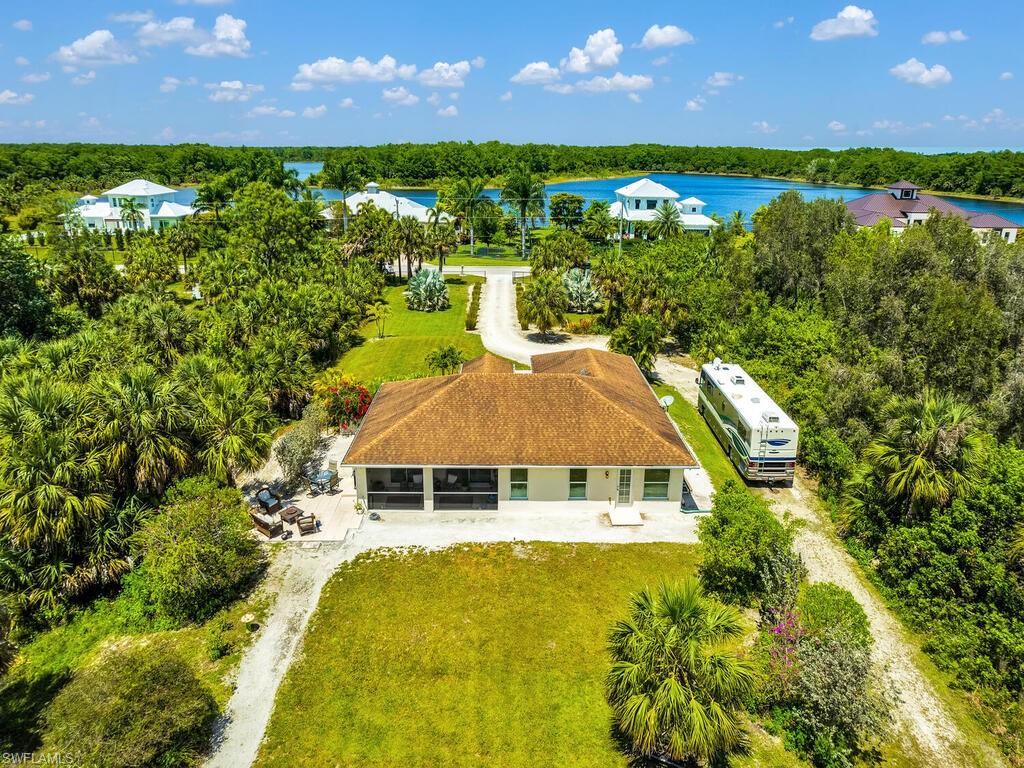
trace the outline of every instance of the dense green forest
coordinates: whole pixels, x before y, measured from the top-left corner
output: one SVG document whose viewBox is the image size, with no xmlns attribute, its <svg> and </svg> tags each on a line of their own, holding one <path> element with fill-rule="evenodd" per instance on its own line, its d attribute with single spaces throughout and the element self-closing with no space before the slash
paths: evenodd
<svg viewBox="0 0 1024 768">
<path fill-rule="evenodd" d="M 595 259 L 592 276 L 607 298 L 602 323 L 620 349 L 641 358 L 667 334 L 679 349 L 702 363 L 716 357 L 741 363 L 801 425 L 800 462 L 814 473 L 848 547 L 911 625 L 925 635 L 925 651 L 979 702 L 981 715 L 1017 764 L 1024 754 L 1024 436 L 1024 245 L 977 238 L 957 216 L 934 216 L 924 225 L 893 238 L 886 223 L 857 231 L 841 203 L 825 200 L 806 202 L 795 192 L 786 192 L 755 213 L 752 233 L 735 221 L 708 238 L 683 235 L 641 245 L 620 256 L 611 251 Z"/>
<path fill-rule="evenodd" d="M 511 167 L 525 161 L 541 177 L 602 175 L 645 171 L 688 172 L 771 176 L 855 185 L 883 185 L 899 178 L 909 178 L 926 188 L 943 192 L 1024 197 L 1024 153 L 1011 152 L 928 155 L 882 148 L 785 150 L 744 147 L 694 147 L 641 144 L 621 146 L 572 146 L 568 145 L 442 142 L 435 144 L 397 144 L 368 147 L 281 147 L 269 149 L 224 148 L 205 145 L 141 146 L 85 144 L 29 144 L 0 146 L 0 175 L 15 192 L 27 183 L 39 182 L 69 190 L 102 189 L 140 175 L 165 184 L 194 184 L 254 162 L 253 157 L 269 156 L 282 160 L 325 160 L 331 157 L 350 162 L 363 177 L 404 184 L 425 184 L 441 179 L 472 175 L 493 178 L 502 175 Z M 0 186 L 0 205 L 4 193 Z"/>
</svg>

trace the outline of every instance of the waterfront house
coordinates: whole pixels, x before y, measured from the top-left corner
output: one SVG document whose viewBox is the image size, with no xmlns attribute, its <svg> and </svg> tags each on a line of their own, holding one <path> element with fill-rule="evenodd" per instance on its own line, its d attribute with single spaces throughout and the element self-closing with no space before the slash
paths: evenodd
<svg viewBox="0 0 1024 768">
<path fill-rule="evenodd" d="M 967 221 L 978 236 L 992 234 L 1012 244 L 1016 239 L 1021 225 L 996 214 L 968 211 L 939 197 L 921 192 L 917 185 L 904 180 L 888 186 L 887 191 L 871 193 L 854 199 L 846 203 L 847 208 L 853 216 L 858 226 L 871 227 L 883 218 L 890 220 L 894 234 L 899 234 L 909 227 L 923 224 L 934 210 L 944 214 L 953 214 Z"/>
<path fill-rule="evenodd" d="M 375 182 L 369 182 L 363 191 L 355 192 L 347 196 L 346 202 L 350 217 L 358 213 L 360 205 L 368 202 L 392 214 L 394 218 L 398 219 L 410 216 L 423 223 L 427 223 L 430 219 L 430 208 L 406 197 L 402 197 L 381 189 L 379 184 Z M 323 217 L 332 221 L 335 217 L 332 207 L 327 207 L 322 213 Z M 447 221 L 452 218 L 443 212 L 440 217 L 442 221 Z"/>
<path fill-rule="evenodd" d="M 610 205 L 610 213 L 613 218 L 620 221 L 624 236 L 633 236 L 636 222 L 650 223 L 655 219 L 658 207 L 666 200 L 675 205 L 680 214 L 683 230 L 708 233 L 718 226 L 717 222 L 704 214 L 705 203 L 695 197 L 689 197 L 681 201 L 677 192 L 648 178 L 643 178 L 620 188 L 615 191 L 616 201 Z"/>
<path fill-rule="evenodd" d="M 178 191 L 144 179 L 136 179 L 103 193 L 101 197 L 86 195 L 79 199 L 74 210 L 83 227 L 93 231 L 107 231 L 137 229 L 154 229 L 159 230 L 174 226 L 196 212 L 192 206 L 177 202 Z M 133 223 L 123 218 L 124 203 L 128 200 L 134 200 L 142 217 Z"/>
<path fill-rule="evenodd" d="M 343 461 L 354 468 L 356 496 L 369 510 L 563 510 L 566 504 L 590 505 L 602 512 L 678 511 L 688 490 L 686 473 L 697 469 L 697 461 L 632 358 L 618 354 L 590 349 L 535 355 L 529 372 L 514 371 L 511 363 L 488 354 L 467 363 L 458 374 L 384 383 L 376 395 Z"/>
</svg>

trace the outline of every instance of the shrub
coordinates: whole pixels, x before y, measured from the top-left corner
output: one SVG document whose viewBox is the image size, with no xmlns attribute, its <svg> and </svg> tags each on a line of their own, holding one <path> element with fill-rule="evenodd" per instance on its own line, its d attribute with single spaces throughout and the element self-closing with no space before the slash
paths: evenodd
<svg viewBox="0 0 1024 768">
<path fill-rule="evenodd" d="M 206 619 L 235 598 L 260 570 L 264 562 L 263 552 L 251 534 L 251 521 L 241 495 L 236 489 L 222 488 L 197 497 L 179 500 L 164 506 L 135 534 L 134 543 L 142 558 L 141 566 L 130 576 L 131 590 L 141 598 L 154 618 L 170 620 L 179 623 Z"/>
<path fill-rule="evenodd" d="M 329 422 L 325 407 L 319 403 L 309 403 L 303 411 L 303 418 L 278 440 L 274 445 L 274 454 L 281 468 L 285 482 L 292 483 L 298 479 L 306 466 L 314 457 L 320 444 L 321 432 Z"/>
<path fill-rule="evenodd" d="M 711 514 L 698 523 L 698 532 L 703 548 L 704 557 L 699 569 L 700 578 L 706 587 L 727 599 L 749 605 L 763 593 L 763 571 L 769 558 L 778 551 L 792 552 L 792 526 L 783 525 L 775 516 L 766 502 L 754 496 L 734 480 L 729 480 L 715 495 Z"/>
<path fill-rule="evenodd" d="M 527 332 L 530 326 L 530 322 L 523 296 L 524 288 L 522 282 L 517 282 L 515 285 L 516 301 L 517 317 L 522 330 Z"/>
<path fill-rule="evenodd" d="M 314 384 L 314 398 L 324 409 L 329 423 L 336 424 L 344 431 L 358 424 L 369 408 L 372 398 L 369 390 L 346 375 L 339 378 L 328 378 L 322 379 Z"/>
<path fill-rule="evenodd" d="M 592 284 L 590 271 L 581 269 L 571 269 L 563 277 L 563 284 L 567 292 L 569 311 L 577 313 L 588 313 L 594 311 L 600 307 L 602 295 L 599 289 Z"/>
<path fill-rule="evenodd" d="M 433 312 L 447 309 L 450 305 L 448 288 L 441 273 L 435 270 L 420 270 L 409 279 L 407 289 L 404 294 L 408 308 L 415 311 Z"/>
<path fill-rule="evenodd" d="M 153 238 L 137 238 L 127 251 L 124 260 L 125 268 L 124 275 L 128 282 L 135 287 L 149 284 L 162 285 L 179 279 L 178 263 L 176 257 L 162 244 L 155 243 Z"/>
<path fill-rule="evenodd" d="M 231 623 L 226 619 L 223 618 L 217 621 L 212 622 L 208 630 L 207 639 L 207 652 L 211 661 L 216 661 L 227 655 L 233 649 L 233 643 L 226 637 L 226 633 L 230 631 L 231 627 Z"/>
<path fill-rule="evenodd" d="M 214 698 L 193 670 L 175 652 L 152 645 L 108 652 L 97 662 L 78 671 L 67 685 L 57 694 L 46 714 L 45 744 L 48 749 L 76 756 L 76 764 L 114 768 L 148 766 L 172 767 L 198 765 L 208 745 L 217 708 Z"/>
<path fill-rule="evenodd" d="M 480 285 L 475 283 L 470 287 L 470 298 L 465 327 L 469 331 L 476 330 L 478 322 L 478 318 L 480 306 Z"/>
<path fill-rule="evenodd" d="M 864 610 L 849 591 L 835 584 L 826 582 L 808 585 L 799 593 L 798 608 L 802 623 L 809 633 L 820 637 L 835 633 L 846 635 L 867 649 L 873 642 L 867 617 Z"/>
<path fill-rule="evenodd" d="M 775 624 L 779 618 L 792 612 L 796 605 L 801 583 L 806 577 L 806 569 L 799 555 L 779 542 L 771 546 L 761 566 L 760 622 L 764 624 Z"/>
</svg>

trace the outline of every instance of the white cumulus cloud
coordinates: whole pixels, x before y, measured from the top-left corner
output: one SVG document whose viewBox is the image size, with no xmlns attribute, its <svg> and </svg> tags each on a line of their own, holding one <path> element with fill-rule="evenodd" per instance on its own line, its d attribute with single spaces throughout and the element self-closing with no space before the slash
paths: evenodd
<svg viewBox="0 0 1024 768">
<path fill-rule="evenodd" d="M 166 93 L 174 92 L 181 86 L 185 85 L 189 86 L 196 85 L 198 81 L 193 76 L 186 79 L 182 79 L 174 76 L 164 76 L 159 87 L 159 91 Z"/>
<path fill-rule="evenodd" d="M 216 102 L 245 102 L 250 100 L 253 95 L 264 91 L 264 86 L 260 84 L 244 83 L 238 79 L 216 83 L 208 83 L 205 87 L 210 90 L 209 100 Z"/>
<path fill-rule="evenodd" d="M 376 63 L 360 55 L 351 61 L 332 56 L 309 63 L 300 65 L 293 79 L 292 89 L 297 90 L 307 90 L 316 85 L 324 85 L 339 82 L 389 82 L 397 79 L 410 79 L 415 76 L 417 68 L 413 65 L 399 64 L 395 58 L 389 55 L 384 55 Z"/>
<path fill-rule="evenodd" d="M 382 90 L 382 98 L 386 101 L 397 106 L 412 106 L 418 103 L 420 99 L 418 96 L 410 92 L 403 86 L 399 86 L 392 88 Z"/>
<path fill-rule="evenodd" d="M 292 118 L 296 116 L 295 112 L 287 109 L 283 110 L 273 105 L 260 105 L 253 108 L 246 113 L 246 117 L 265 117 Z"/>
<path fill-rule="evenodd" d="M 716 93 L 718 89 L 731 86 L 743 80 L 744 76 L 732 72 L 716 71 L 705 80 L 705 88 L 711 92 Z"/>
<path fill-rule="evenodd" d="M 96 74 L 95 70 L 89 70 L 89 71 L 77 74 L 70 79 L 73 86 L 85 86 L 94 82 L 96 78 Z"/>
<path fill-rule="evenodd" d="M 27 73 L 20 78 L 23 82 L 31 84 L 41 83 L 50 80 L 51 76 L 50 72 L 43 72 L 41 73 Z"/>
<path fill-rule="evenodd" d="M 753 122 L 752 125 L 753 130 L 759 133 L 766 134 L 770 134 L 775 133 L 779 128 L 770 124 L 766 121 L 762 120 Z"/>
<path fill-rule="evenodd" d="M 924 44 L 932 44 L 939 45 L 952 42 L 955 43 L 963 42 L 969 39 L 967 35 L 960 29 L 948 31 L 930 31 L 923 36 L 921 42 Z"/>
<path fill-rule="evenodd" d="M 465 79 L 471 68 L 470 62 L 464 60 L 453 63 L 440 61 L 435 63 L 432 68 L 420 72 L 418 78 L 422 83 L 430 87 L 441 87 L 460 88 L 465 85 Z"/>
<path fill-rule="evenodd" d="M 13 22 L 12 27 L 16 30 L 20 31 L 25 32 L 31 31 L 33 27 L 32 21 L 27 19 L 21 19 Z"/>
<path fill-rule="evenodd" d="M 18 93 L 9 89 L 5 89 L 0 92 L 0 105 L 25 105 L 31 103 L 34 99 L 34 95 L 27 93 Z"/>
<path fill-rule="evenodd" d="M 827 125 L 828 129 L 834 132 L 839 133 L 847 131 L 847 125 L 837 120 L 831 120 Z"/>
<path fill-rule="evenodd" d="M 878 22 L 871 10 L 861 8 L 855 5 L 847 5 L 834 17 L 818 22 L 812 29 L 810 36 L 813 41 L 827 41 L 846 38 L 867 37 L 878 36 Z"/>
<path fill-rule="evenodd" d="M 328 109 L 326 105 L 322 104 L 314 107 L 306 107 L 302 113 L 303 118 L 310 119 L 319 119 L 326 115 Z"/>
<path fill-rule="evenodd" d="M 485 57 L 481 56 L 475 56 L 471 61 L 472 66 L 478 69 L 482 68 L 486 65 L 486 61 Z"/>
<path fill-rule="evenodd" d="M 100 29 L 59 48 L 53 57 L 67 68 L 72 69 L 82 66 L 120 65 L 136 63 L 138 60 L 114 35 L 110 30 Z"/>
<path fill-rule="evenodd" d="M 229 56 L 239 58 L 247 57 L 251 48 L 251 43 L 247 38 L 245 31 L 247 26 L 247 22 L 227 14 L 223 14 L 217 17 L 212 31 L 208 33 L 204 32 L 202 41 L 185 47 L 185 53 L 195 56 L 210 58 L 222 56 Z"/>
<path fill-rule="evenodd" d="M 458 108 L 454 105 L 450 105 L 448 106 L 437 110 L 437 114 L 442 117 L 447 118 L 452 118 L 458 116 Z"/>
<path fill-rule="evenodd" d="M 500 101 L 507 102 L 512 100 L 513 96 L 512 92 L 510 90 L 505 92 L 499 97 Z"/>
<path fill-rule="evenodd" d="M 568 72 L 581 73 L 588 73 L 598 69 L 609 68 L 618 64 L 619 57 L 623 50 L 623 46 L 617 39 L 615 31 L 611 28 L 605 28 L 589 35 L 583 49 L 573 47 L 570 51 L 568 57 L 562 60 L 561 67 Z"/>
<path fill-rule="evenodd" d="M 1010 71 L 1005 71 L 1000 74 L 999 79 L 1002 81 L 1011 81 L 1014 77 L 1014 73 Z"/>
<path fill-rule="evenodd" d="M 688 100 L 685 104 L 685 110 L 693 112 L 703 111 L 706 101 L 705 97 L 700 95 Z"/>
<path fill-rule="evenodd" d="M 166 22 L 154 20 L 147 21 L 137 30 L 136 35 L 140 45 L 147 47 L 161 46 L 173 44 L 198 45 L 206 39 L 208 33 L 196 27 L 194 18 L 181 16 L 173 18 Z"/>
<path fill-rule="evenodd" d="M 676 46 L 686 44 L 693 43 L 695 39 L 691 33 L 686 30 L 675 25 L 660 26 L 655 24 L 648 28 L 640 42 L 636 47 L 651 49 Z"/>
<path fill-rule="evenodd" d="M 546 61 L 539 61 L 526 64 L 518 73 L 511 78 L 511 82 L 525 85 L 546 84 L 554 82 L 560 78 L 560 73 L 558 69 L 552 66 Z"/>
<path fill-rule="evenodd" d="M 356 105 L 353 98 L 349 97 L 345 97 L 339 102 L 339 106 L 344 109 L 348 109 L 355 108 Z"/>
<path fill-rule="evenodd" d="M 635 92 L 627 94 L 627 98 L 635 103 L 641 103 L 642 99 L 640 95 Z"/>
<path fill-rule="evenodd" d="M 154 17 L 153 11 L 133 11 L 129 12 L 117 13 L 110 16 L 110 20 L 116 23 L 137 24 L 141 24 L 152 20 Z"/>
<path fill-rule="evenodd" d="M 16 65 L 22 67 L 27 66 L 31 63 L 29 59 L 23 56 L 19 56 L 14 59 Z"/>
<path fill-rule="evenodd" d="M 936 64 L 930 67 L 913 57 L 889 69 L 890 73 L 897 78 L 909 84 L 927 87 L 934 87 L 947 84 L 953 80 L 951 72 L 944 66 L 940 64 Z"/>
<path fill-rule="evenodd" d="M 573 90 L 589 93 L 602 93 L 620 91 L 634 91 L 650 89 L 653 85 L 653 79 L 645 75 L 627 75 L 617 72 L 612 77 L 596 76 L 587 80 L 581 80 L 573 86 Z"/>
</svg>

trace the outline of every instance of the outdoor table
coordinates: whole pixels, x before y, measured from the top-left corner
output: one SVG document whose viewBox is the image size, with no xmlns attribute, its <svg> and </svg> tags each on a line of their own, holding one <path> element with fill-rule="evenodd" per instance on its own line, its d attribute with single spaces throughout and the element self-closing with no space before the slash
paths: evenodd
<svg viewBox="0 0 1024 768">
<path fill-rule="evenodd" d="M 292 505 L 282 510 L 279 514 L 283 521 L 289 523 L 294 523 L 303 513 L 299 507 Z"/>
</svg>

